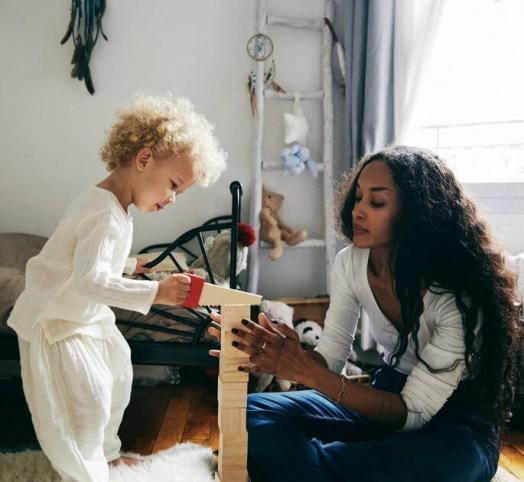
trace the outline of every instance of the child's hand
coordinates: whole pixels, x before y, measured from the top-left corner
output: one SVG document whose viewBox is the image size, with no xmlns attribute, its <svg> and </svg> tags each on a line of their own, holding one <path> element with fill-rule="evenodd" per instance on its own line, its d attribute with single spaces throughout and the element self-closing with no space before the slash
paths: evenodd
<svg viewBox="0 0 524 482">
<path fill-rule="evenodd" d="M 145 258 L 141 257 L 137 257 L 137 263 L 134 273 L 133 271 L 133 275 L 136 275 L 142 273 L 151 273 L 152 269 L 145 267 L 146 264 L 148 264 L 149 260 Z"/>
<path fill-rule="evenodd" d="M 157 295 L 153 304 L 179 305 L 183 303 L 187 300 L 190 290 L 191 281 L 188 275 L 182 274 L 175 274 L 170 276 L 159 283 Z"/>
</svg>

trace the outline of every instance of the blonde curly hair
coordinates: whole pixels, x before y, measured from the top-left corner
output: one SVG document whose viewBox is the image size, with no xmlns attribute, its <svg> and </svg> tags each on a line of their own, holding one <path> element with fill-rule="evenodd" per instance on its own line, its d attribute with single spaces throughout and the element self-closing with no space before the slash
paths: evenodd
<svg viewBox="0 0 524 482">
<path fill-rule="evenodd" d="M 127 165 L 142 147 L 149 147 L 155 155 L 162 157 L 174 157 L 188 151 L 198 174 L 197 180 L 199 184 L 205 187 L 215 182 L 220 176 L 226 165 L 227 154 L 219 145 L 217 138 L 213 134 L 214 126 L 204 117 L 196 113 L 190 101 L 183 98 L 173 99 L 172 95 L 158 96 L 141 93 L 134 95 L 131 103 L 116 113 L 117 120 L 112 127 L 105 142 L 100 151 L 101 160 L 106 164 L 107 170 L 111 171 L 117 167 Z"/>
</svg>

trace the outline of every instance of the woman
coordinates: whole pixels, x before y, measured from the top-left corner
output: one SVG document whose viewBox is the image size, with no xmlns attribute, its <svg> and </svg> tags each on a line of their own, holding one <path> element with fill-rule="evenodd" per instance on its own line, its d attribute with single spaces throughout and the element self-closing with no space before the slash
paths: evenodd
<svg viewBox="0 0 524 482">
<path fill-rule="evenodd" d="M 248 320 L 243 321 L 245 329 L 237 330 L 234 345 L 250 355 L 250 365 L 240 369 L 253 373 L 264 372 L 302 383 L 313 390 L 285 393 L 252 394 L 248 399 L 249 463 L 252 480 L 333 482 L 338 481 L 489 481 L 496 471 L 499 453 L 499 432 L 508 417 L 512 395 L 517 341 L 516 309 L 513 304 L 515 282 L 472 201 L 464 193 L 459 181 L 438 157 L 426 150 L 393 146 L 365 157 L 344 187 L 339 221 L 344 234 L 353 243 L 338 253 L 333 266 L 331 304 L 326 316 L 324 333 L 315 351 L 304 352 L 294 331 L 260 317 L 258 325 Z M 385 348 L 384 365 L 375 376 L 372 386 L 350 384 L 339 374 L 353 343 L 361 308 L 369 314 L 374 338 Z M 209 329 L 218 337 L 219 329 Z"/>
</svg>

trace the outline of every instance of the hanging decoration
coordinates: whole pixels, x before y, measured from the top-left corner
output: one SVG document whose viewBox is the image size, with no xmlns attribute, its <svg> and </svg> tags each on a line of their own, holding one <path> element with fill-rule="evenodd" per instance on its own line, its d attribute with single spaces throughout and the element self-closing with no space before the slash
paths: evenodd
<svg viewBox="0 0 524 482">
<path fill-rule="evenodd" d="M 275 81 L 276 73 L 276 68 L 274 59 L 272 57 L 274 48 L 271 38 L 265 34 L 259 33 L 252 36 L 248 41 L 246 47 L 249 57 L 258 62 L 265 61 L 271 58 L 268 69 L 264 71 L 264 88 L 278 92 L 284 93 L 286 91 Z M 247 84 L 250 97 L 250 103 L 253 116 L 256 116 L 257 112 L 255 91 L 256 83 L 256 74 L 254 70 L 251 70 L 248 75 L 248 79 Z"/>
<path fill-rule="evenodd" d="M 259 33 L 252 36 L 248 41 L 246 46 L 248 54 L 253 60 L 258 61 L 262 61 L 268 59 L 273 53 L 273 43 L 270 37 L 265 34 Z"/>
<path fill-rule="evenodd" d="M 333 79 L 340 86 L 344 87 L 346 82 L 345 63 L 345 56 L 344 49 L 342 45 L 339 41 L 332 23 L 327 17 L 324 17 L 325 26 L 326 25 L 330 31 L 333 40 L 332 59 L 331 57 Z"/>
<path fill-rule="evenodd" d="M 306 139 L 309 132 L 309 124 L 303 112 L 300 102 L 300 94 L 295 92 L 293 110 L 291 113 L 284 113 L 284 139 L 286 144 L 292 144 L 283 149 L 280 154 L 280 158 L 285 174 L 297 175 L 306 170 L 315 178 L 318 174 L 318 165 L 316 161 L 311 158 L 310 150 L 306 146 Z"/>
<path fill-rule="evenodd" d="M 284 133 L 285 143 L 288 144 L 295 142 L 305 144 L 307 135 L 309 132 L 309 123 L 303 112 L 300 101 L 300 97 L 299 93 L 295 93 L 293 107 L 293 111 L 290 113 L 283 113 L 284 121 Z"/>
<path fill-rule="evenodd" d="M 72 37 L 75 46 L 71 63 L 73 66 L 70 76 L 84 82 L 89 93 L 93 95 L 95 91 L 89 65 L 91 54 L 100 34 L 107 42 L 108 38 L 103 31 L 102 24 L 102 17 L 105 11 L 106 5 L 106 0 L 71 0 L 71 15 L 67 30 L 60 43 L 63 45 Z"/>
</svg>

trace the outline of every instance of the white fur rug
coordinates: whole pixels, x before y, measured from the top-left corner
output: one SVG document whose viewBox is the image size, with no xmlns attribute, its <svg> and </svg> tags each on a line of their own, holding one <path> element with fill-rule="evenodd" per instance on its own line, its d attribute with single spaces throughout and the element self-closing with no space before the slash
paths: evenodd
<svg viewBox="0 0 524 482">
<path fill-rule="evenodd" d="M 119 465 L 110 469 L 110 482 L 214 482 L 214 474 L 213 458 L 211 450 L 207 447 L 191 443 L 183 443 L 150 456 L 137 456 L 133 454 L 126 454 L 142 459 L 141 463 L 133 466 Z M 39 482 L 60 482 L 60 477 L 54 470 L 42 451 L 27 451 L 15 453 L 0 454 L 0 473 L 2 482 L 20 482 L 24 481 Z"/>
<path fill-rule="evenodd" d="M 150 456 L 139 456 L 135 454 L 125 454 L 139 457 L 144 462 L 133 466 L 121 465 L 110 469 L 110 482 L 214 482 L 214 469 L 212 451 L 207 447 L 191 443 L 183 443 Z M 60 477 L 53 469 L 42 451 L 29 450 L 16 453 L 0 454 L 0 466 L 1 482 L 60 482 Z M 500 466 L 492 482 L 518 482 L 520 481 Z"/>
</svg>

